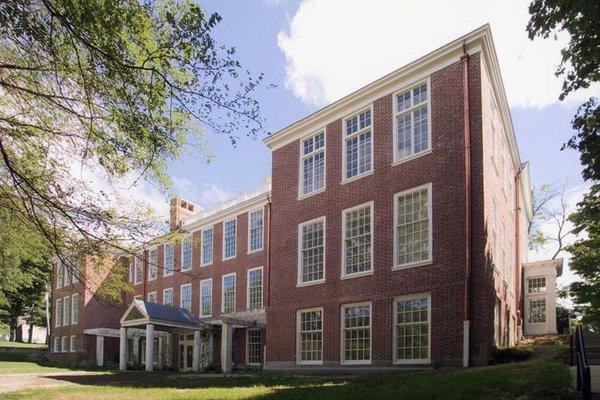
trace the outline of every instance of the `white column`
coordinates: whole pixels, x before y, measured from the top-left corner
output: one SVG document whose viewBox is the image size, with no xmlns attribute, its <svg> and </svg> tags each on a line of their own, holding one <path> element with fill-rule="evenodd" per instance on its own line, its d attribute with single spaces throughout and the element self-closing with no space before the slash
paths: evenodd
<svg viewBox="0 0 600 400">
<path fill-rule="evenodd" d="M 158 353 L 157 351 L 158 358 L 157 363 L 158 361 L 158 369 L 162 369 L 164 368 L 163 361 L 164 363 L 163 350 L 164 342 L 162 336 L 159 336 L 158 339 Z"/>
<path fill-rule="evenodd" d="M 223 373 L 227 373 L 231 372 L 232 368 L 231 357 L 232 359 L 232 338 L 233 328 L 230 323 L 223 323 L 221 329 L 221 365 Z"/>
<path fill-rule="evenodd" d="M 193 352 L 193 358 L 192 369 L 194 372 L 198 372 L 200 368 L 200 342 L 201 338 L 200 335 L 200 331 L 196 330 L 195 332 L 194 330 Z"/>
<path fill-rule="evenodd" d="M 104 337 L 102 336 L 96 336 L 96 362 L 97 366 L 103 366 L 104 364 Z"/>
<path fill-rule="evenodd" d="M 154 336 L 154 324 L 146 324 L 146 351 L 145 362 L 146 360 L 145 369 L 146 371 L 151 372 L 153 371 L 153 358 Z"/>
<path fill-rule="evenodd" d="M 125 327 L 121 327 L 120 330 L 120 360 L 119 369 L 123 371 L 127 369 L 127 328 Z"/>
<path fill-rule="evenodd" d="M 470 321 L 468 320 L 464 320 L 463 323 L 463 367 L 468 367 L 469 365 L 469 346 L 470 336 L 469 332 L 470 326 Z"/>
<path fill-rule="evenodd" d="M 140 365 L 140 337 L 136 334 L 132 337 L 133 357 L 133 362 L 136 367 Z"/>
<path fill-rule="evenodd" d="M 169 332 L 168 331 L 166 338 L 166 357 L 165 363 L 167 367 L 171 367 L 172 366 L 173 356 L 173 334 Z"/>
</svg>

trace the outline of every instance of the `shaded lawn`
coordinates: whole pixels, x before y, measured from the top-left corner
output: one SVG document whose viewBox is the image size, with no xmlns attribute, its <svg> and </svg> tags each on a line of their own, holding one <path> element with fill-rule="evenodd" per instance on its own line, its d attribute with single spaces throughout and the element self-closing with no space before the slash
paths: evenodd
<svg viewBox="0 0 600 400">
<path fill-rule="evenodd" d="M 72 370 L 68 368 L 56 367 L 41 361 L 0 361 L 0 375 L 13 374 L 45 373 L 49 373 L 62 372 Z"/>
<path fill-rule="evenodd" d="M 64 380 L 78 384 L 74 386 L 39 390 L 32 390 L 2 395 L 0 399 L 69 399 L 92 400 L 96 399 L 127 400 L 183 399 L 190 400 L 225 399 L 440 399 L 567 399 L 571 377 L 568 369 L 563 363 L 534 363 L 512 364 L 450 372 L 428 372 L 424 373 L 330 376 L 311 376 L 272 374 L 235 375 L 230 376 L 135 372 L 84 376 L 56 376 L 56 380 Z"/>
<path fill-rule="evenodd" d="M 0 347 L 7 348 L 25 348 L 40 349 L 44 349 L 47 347 L 46 344 L 28 343 L 15 342 L 5 341 L 0 341 Z"/>
</svg>

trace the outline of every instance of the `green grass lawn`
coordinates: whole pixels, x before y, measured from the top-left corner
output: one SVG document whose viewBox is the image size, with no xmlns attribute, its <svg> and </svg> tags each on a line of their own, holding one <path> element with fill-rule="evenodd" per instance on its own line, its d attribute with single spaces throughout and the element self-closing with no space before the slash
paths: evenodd
<svg viewBox="0 0 600 400">
<path fill-rule="evenodd" d="M 47 347 L 46 344 L 28 343 L 13 342 L 5 341 L 0 341 L 0 347 L 7 348 L 27 348 L 38 349 L 42 349 Z"/>
<path fill-rule="evenodd" d="M 68 368 L 55 367 L 43 362 L 29 361 L 0 361 L 0 375 L 15 374 L 43 373 L 48 373 L 61 372 L 68 371 Z"/>
<path fill-rule="evenodd" d="M 330 376 L 312 376 L 273 374 L 234 375 L 230 376 L 183 374 L 158 372 L 154 373 L 136 372 L 57 377 L 56 379 L 69 381 L 76 386 L 26 391 L 0 396 L 0 399 L 69 399 L 92 400 L 99 399 L 122 400 L 140 400 L 177 399 L 181 400 L 236 399 L 392 399 L 520 399 L 566 399 L 571 379 L 568 368 L 564 364 L 553 362 L 512 364 L 448 372 L 426 372 L 422 373 Z"/>
</svg>

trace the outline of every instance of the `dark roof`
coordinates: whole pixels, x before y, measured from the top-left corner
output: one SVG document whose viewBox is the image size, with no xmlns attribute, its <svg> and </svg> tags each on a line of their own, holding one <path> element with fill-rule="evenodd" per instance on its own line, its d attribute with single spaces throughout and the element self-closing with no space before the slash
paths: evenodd
<svg viewBox="0 0 600 400">
<path fill-rule="evenodd" d="M 137 300 L 138 303 L 142 303 L 150 319 L 153 320 L 161 321 L 184 325 L 199 326 L 203 324 L 188 311 L 188 310 L 152 302 L 148 302 Z"/>
</svg>

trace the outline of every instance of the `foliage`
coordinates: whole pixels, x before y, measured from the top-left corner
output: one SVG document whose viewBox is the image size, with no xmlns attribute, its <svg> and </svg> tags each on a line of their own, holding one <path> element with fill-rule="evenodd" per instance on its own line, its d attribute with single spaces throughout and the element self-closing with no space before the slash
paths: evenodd
<svg viewBox="0 0 600 400">
<path fill-rule="evenodd" d="M 591 98 L 579 108 L 571 123 L 575 133 L 564 146 L 579 151 L 585 180 L 592 182 L 593 186 L 582 202 L 578 203 L 578 210 L 568 218 L 575 224 L 574 233 L 581 235 L 579 240 L 565 249 L 573 255 L 569 267 L 585 281 L 572 283 L 569 291 L 577 305 L 576 311 L 582 313 L 584 322 L 600 330 L 600 231 L 600 112 L 598 99 Z M 600 34 L 600 2 L 593 0 L 562 1 L 558 0 L 534 0 L 529 7 L 531 18 L 526 28 L 532 41 L 536 36 L 547 38 L 553 33 L 555 40 L 558 34 L 567 34 L 569 39 L 567 46 L 561 50 L 562 60 L 555 74 L 564 78 L 560 99 L 563 100 L 571 93 L 600 81 Z"/>
<path fill-rule="evenodd" d="M 572 317 L 570 310 L 566 308 L 561 306 L 557 306 L 556 308 L 557 330 L 558 334 L 562 335 L 563 334 L 570 334 L 570 321 Z"/>
<path fill-rule="evenodd" d="M 500 364 L 512 362 L 516 362 L 523 361 L 529 358 L 533 351 L 533 347 L 530 345 L 519 345 L 519 346 L 496 348 L 494 349 L 492 355 L 492 364 Z"/>
<path fill-rule="evenodd" d="M 9 0 L 0 2 L 0 178 L 0 211 L 13 215 L 27 229 L 50 244 L 52 250 L 79 279 L 77 268 L 83 253 L 101 257 L 112 247 L 125 251 L 132 245 L 143 243 L 158 223 L 148 208 L 137 202 L 123 204 L 91 183 L 98 181 L 109 188 L 119 179 L 135 185 L 141 178 L 167 191 L 170 183 L 165 170 L 168 160 L 178 156 L 187 145 L 201 152 L 205 133 L 226 135 L 234 145 L 241 135 L 255 136 L 262 131 L 259 103 L 252 97 L 263 76 L 252 76 L 235 58 L 235 49 L 217 45 L 212 33 L 222 19 L 218 14 L 207 14 L 200 5 L 190 0 Z M 14 230 L 8 234 L 26 241 L 28 237 Z"/>
</svg>

